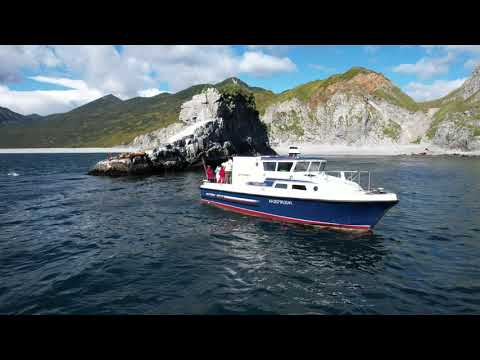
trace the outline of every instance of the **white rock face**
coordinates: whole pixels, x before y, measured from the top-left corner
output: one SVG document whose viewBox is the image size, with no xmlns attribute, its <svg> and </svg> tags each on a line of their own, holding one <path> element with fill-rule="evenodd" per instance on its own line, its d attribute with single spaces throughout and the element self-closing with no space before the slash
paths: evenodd
<svg viewBox="0 0 480 360">
<path fill-rule="evenodd" d="M 429 139 L 426 135 L 439 108 L 433 108 L 423 111 L 412 111 L 397 105 L 386 97 L 374 95 L 376 90 L 389 86 L 385 79 L 377 74 L 360 74 L 347 82 L 330 85 L 326 98 L 309 99 L 310 103 L 303 102 L 296 98 L 292 98 L 286 101 L 275 103 L 267 107 L 261 119 L 268 127 L 270 143 L 275 146 L 281 144 L 302 143 L 345 146 L 349 145 L 370 147 L 418 144 L 428 146 L 433 144 L 449 149 L 475 150 L 479 147 L 480 137 L 478 133 L 480 114 L 474 109 L 449 115 L 441 125 L 433 138 Z M 218 114 L 218 102 L 221 94 L 214 88 L 210 88 L 181 105 L 178 122 L 167 127 L 138 137 L 129 145 L 136 148 L 151 149 L 194 134 L 214 121 L 222 121 Z M 468 99 L 469 104 L 480 100 L 480 65 L 472 75 L 452 96 L 448 97 L 445 101 Z"/>
<path fill-rule="evenodd" d="M 138 136 L 128 145 L 135 148 L 144 149 L 152 149 L 162 145 L 168 143 L 169 138 L 173 136 L 182 130 L 186 125 L 182 123 L 174 123 L 165 128 L 160 129 L 149 133 Z"/>
<path fill-rule="evenodd" d="M 432 117 L 422 111 L 412 112 L 377 97 L 357 95 L 338 91 L 325 102 L 312 109 L 307 105 L 295 98 L 281 103 L 275 104 L 267 108 L 262 119 L 270 127 L 270 141 L 274 144 L 293 142 L 305 142 L 315 144 L 357 145 L 402 144 L 408 144 L 419 140 L 429 128 Z"/>
<path fill-rule="evenodd" d="M 438 145 L 444 148 L 463 150 L 470 151 L 480 150 L 480 137 L 475 137 L 474 131 L 471 127 L 458 126 L 453 122 L 445 122 L 440 124 L 437 130 L 432 142 L 436 145 Z M 477 125 L 480 126 L 480 120 Z"/>
<path fill-rule="evenodd" d="M 200 94 L 195 95 L 188 101 L 182 104 L 179 116 L 179 122 L 172 124 L 167 127 L 142 135 L 136 137 L 129 146 L 145 149 L 152 149 L 170 143 L 183 137 L 192 134 L 197 129 L 217 119 L 218 105 L 218 101 L 220 98 L 220 93 L 214 88 L 210 88 Z"/>
<path fill-rule="evenodd" d="M 464 100 L 465 100 L 480 90 L 480 66 L 478 66 L 473 72 L 470 78 L 465 81 L 461 88 L 461 95 Z"/>
<path fill-rule="evenodd" d="M 210 88 L 200 94 L 194 95 L 191 100 L 186 102 L 182 104 L 179 116 L 179 120 L 184 123 L 190 125 L 194 123 L 209 120 L 216 118 L 218 109 L 218 101 L 220 98 L 220 93 L 214 88 Z"/>
</svg>

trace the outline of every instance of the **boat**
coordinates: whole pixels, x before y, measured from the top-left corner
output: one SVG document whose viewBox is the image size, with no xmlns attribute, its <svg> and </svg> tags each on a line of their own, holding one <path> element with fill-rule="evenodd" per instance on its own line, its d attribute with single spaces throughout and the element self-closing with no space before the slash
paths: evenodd
<svg viewBox="0 0 480 360">
<path fill-rule="evenodd" d="M 389 209 L 398 203 L 397 195 L 380 188 L 371 188 L 371 176 L 369 171 L 352 170 L 348 171 L 340 170 L 326 171 L 327 160 L 318 157 L 301 155 L 297 147 L 291 146 L 287 156 L 259 156 L 253 157 L 237 156 L 233 157 L 231 183 L 217 183 L 204 180 L 200 186 L 201 202 L 235 212 L 280 221 L 329 228 L 358 231 L 371 231 Z"/>
</svg>

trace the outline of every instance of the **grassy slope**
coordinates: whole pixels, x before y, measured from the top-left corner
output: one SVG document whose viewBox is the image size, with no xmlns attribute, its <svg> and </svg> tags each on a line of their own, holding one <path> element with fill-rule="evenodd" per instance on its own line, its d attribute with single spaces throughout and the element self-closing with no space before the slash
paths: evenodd
<svg viewBox="0 0 480 360">
<path fill-rule="evenodd" d="M 149 98 L 133 98 L 126 101 L 122 101 L 112 96 L 108 96 L 63 114 L 57 114 L 44 117 L 37 121 L 21 122 L 0 125 L 0 148 L 11 147 L 70 147 L 93 146 L 112 146 L 130 142 L 135 136 L 167 126 L 177 121 L 181 104 L 208 87 L 214 86 L 223 89 L 232 85 L 232 77 L 220 83 L 213 85 L 204 84 L 193 86 L 175 94 L 162 94 Z M 355 67 L 342 74 L 334 75 L 326 79 L 309 82 L 278 94 L 258 87 L 250 87 L 245 83 L 237 79 L 235 87 L 245 89 L 254 94 L 257 109 L 261 115 L 269 105 L 290 99 L 296 98 L 303 102 L 307 102 L 314 96 L 321 96 L 327 87 L 340 81 L 347 81 L 360 73 L 368 73 L 372 71 L 359 67 Z M 427 109 L 448 101 L 448 96 L 435 102 L 417 103 L 398 88 L 392 85 L 386 88 L 375 90 L 374 95 L 384 98 L 388 101 L 412 111 Z M 447 106 L 454 107 L 461 106 L 453 102 Z M 440 110 L 437 118 L 443 114 Z"/>
<path fill-rule="evenodd" d="M 475 114 L 480 114 L 480 101 L 478 101 L 478 92 L 464 100 L 459 94 L 462 88 L 461 87 L 440 98 L 435 100 L 418 103 L 419 108 L 425 111 L 432 108 L 438 108 L 437 112 L 433 115 L 433 120 L 426 134 L 427 139 L 432 139 L 435 135 L 440 124 L 448 120 L 453 120 L 457 127 L 467 127 L 473 129 L 475 136 L 480 136 L 480 127 L 472 124 L 472 120 L 480 120 L 480 118 L 465 116 L 464 112 L 467 110 Z"/>
<path fill-rule="evenodd" d="M 449 94 L 447 101 L 440 101 L 433 103 L 440 108 L 435 114 L 431 125 L 426 134 L 427 138 L 432 139 L 435 135 L 439 125 L 448 119 L 448 115 L 457 114 L 454 118 L 455 125 L 458 127 L 467 127 L 473 129 L 475 136 L 480 136 L 480 127 L 471 124 L 470 120 L 476 120 L 466 116 L 461 115 L 467 110 L 476 114 L 480 114 L 480 101 L 475 101 L 475 94 L 465 100 L 461 98 L 455 98 Z"/>
<path fill-rule="evenodd" d="M 321 96 L 327 87 L 336 83 L 347 81 L 362 73 L 367 74 L 373 72 L 361 67 L 354 67 L 344 73 L 335 75 L 323 80 L 317 80 L 306 83 L 289 90 L 283 92 L 279 94 L 264 94 L 255 94 L 257 102 L 257 108 L 262 115 L 266 108 L 270 105 L 274 103 L 285 101 L 296 98 L 302 102 L 308 102 L 314 96 L 319 95 Z M 383 98 L 390 102 L 412 111 L 420 110 L 417 104 L 414 100 L 404 93 L 395 85 L 388 89 L 379 89 L 374 92 L 375 95 Z"/>
<path fill-rule="evenodd" d="M 113 146 L 131 141 L 135 136 L 169 125 L 177 120 L 181 104 L 189 99 L 195 94 L 200 92 L 207 85 L 197 85 L 175 94 L 162 94 L 149 98 L 133 98 L 126 101 L 122 101 L 112 96 L 102 98 L 66 113 L 47 116 L 38 121 L 22 124 L 7 125 L 0 128 L 0 147 L 60 147 Z"/>
<path fill-rule="evenodd" d="M 237 79 L 237 85 L 233 86 L 232 78 L 214 85 L 203 84 L 194 86 L 174 94 L 165 93 L 149 98 L 138 97 L 123 101 L 111 95 L 99 99 L 66 113 L 50 115 L 45 117 L 38 121 L 0 125 L 0 148 L 17 147 L 82 147 L 111 146 L 129 143 L 137 136 L 169 125 L 177 121 L 181 105 L 206 88 L 214 86 L 220 89 L 244 89 L 262 96 L 269 96 L 274 94 L 261 88 L 251 88 L 246 84 Z"/>
</svg>

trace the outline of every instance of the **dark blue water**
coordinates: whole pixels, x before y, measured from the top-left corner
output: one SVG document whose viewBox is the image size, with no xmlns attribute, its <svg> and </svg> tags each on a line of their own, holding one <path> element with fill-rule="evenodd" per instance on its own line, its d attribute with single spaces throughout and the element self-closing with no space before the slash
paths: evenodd
<svg viewBox="0 0 480 360">
<path fill-rule="evenodd" d="M 86 176 L 86 171 L 105 154 L 40 154 L 18 155 L 2 154 L 0 158 L 0 314 L 186 314 L 476 314 L 480 313 L 480 159 L 387 157 L 369 158 L 330 158 L 329 168 L 372 169 L 375 186 L 382 186 L 399 194 L 400 203 L 388 213 L 378 225 L 374 234 L 361 236 L 276 223 L 232 213 L 200 204 L 198 188 L 203 173 L 195 172 L 138 178 L 111 178 Z"/>
</svg>

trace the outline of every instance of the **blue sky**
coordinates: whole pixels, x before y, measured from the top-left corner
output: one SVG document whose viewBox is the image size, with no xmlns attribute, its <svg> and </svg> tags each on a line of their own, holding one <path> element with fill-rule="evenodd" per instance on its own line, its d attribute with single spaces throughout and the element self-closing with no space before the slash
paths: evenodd
<svg viewBox="0 0 480 360">
<path fill-rule="evenodd" d="M 477 55 L 467 51 L 458 53 L 446 72 L 433 73 L 431 77 L 420 76 L 420 72 L 400 72 L 393 69 L 402 64 L 416 64 L 421 58 L 436 59 L 446 56 L 444 48 L 426 48 L 418 46 L 295 46 L 289 48 L 288 57 L 299 67 L 297 72 L 279 74 L 270 78 L 258 78 L 242 75 L 238 77 L 252 85 L 264 87 L 280 92 L 306 82 L 317 79 L 322 79 L 331 75 L 344 72 L 354 66 L 361 66 L 382 73 L 394 83 L 405 91 L 405 87 L 410 83 L 420 80 L 426 84 L 432 84 L 437 80 L 453 80 L 468 77 L 472 70 L 470 63 L 465 65 L 471 58 L 480 59 L 480 48 Z"/>
<path fill-rule="evenodd" d="M 163 91 L 176 92 L 194 84 L 218 82 L 230 76 L 236 76 L 253 86 L 260 86 L 278 93 L 303 83 L 346 71 L 354 66 L 362 66 L 382 73 L 404 91 L 418 101 L 428 100 L 442 96 L 459 86 L 470 74 L 475 66 L 480 63 L 480 45 L 445 46 L 435 46 L 280 46 L 276 45 L 248 46 L 125 46 L 121 45 L 91 46 L 23 46 L 1 45 L 0 53 L 0 105 L 24 114 L 33 113 L 47 114 L 66 111 L 102 96 L 112 93 L 123 99 L 139 96 L 153 96 Z"/>
</svg>

